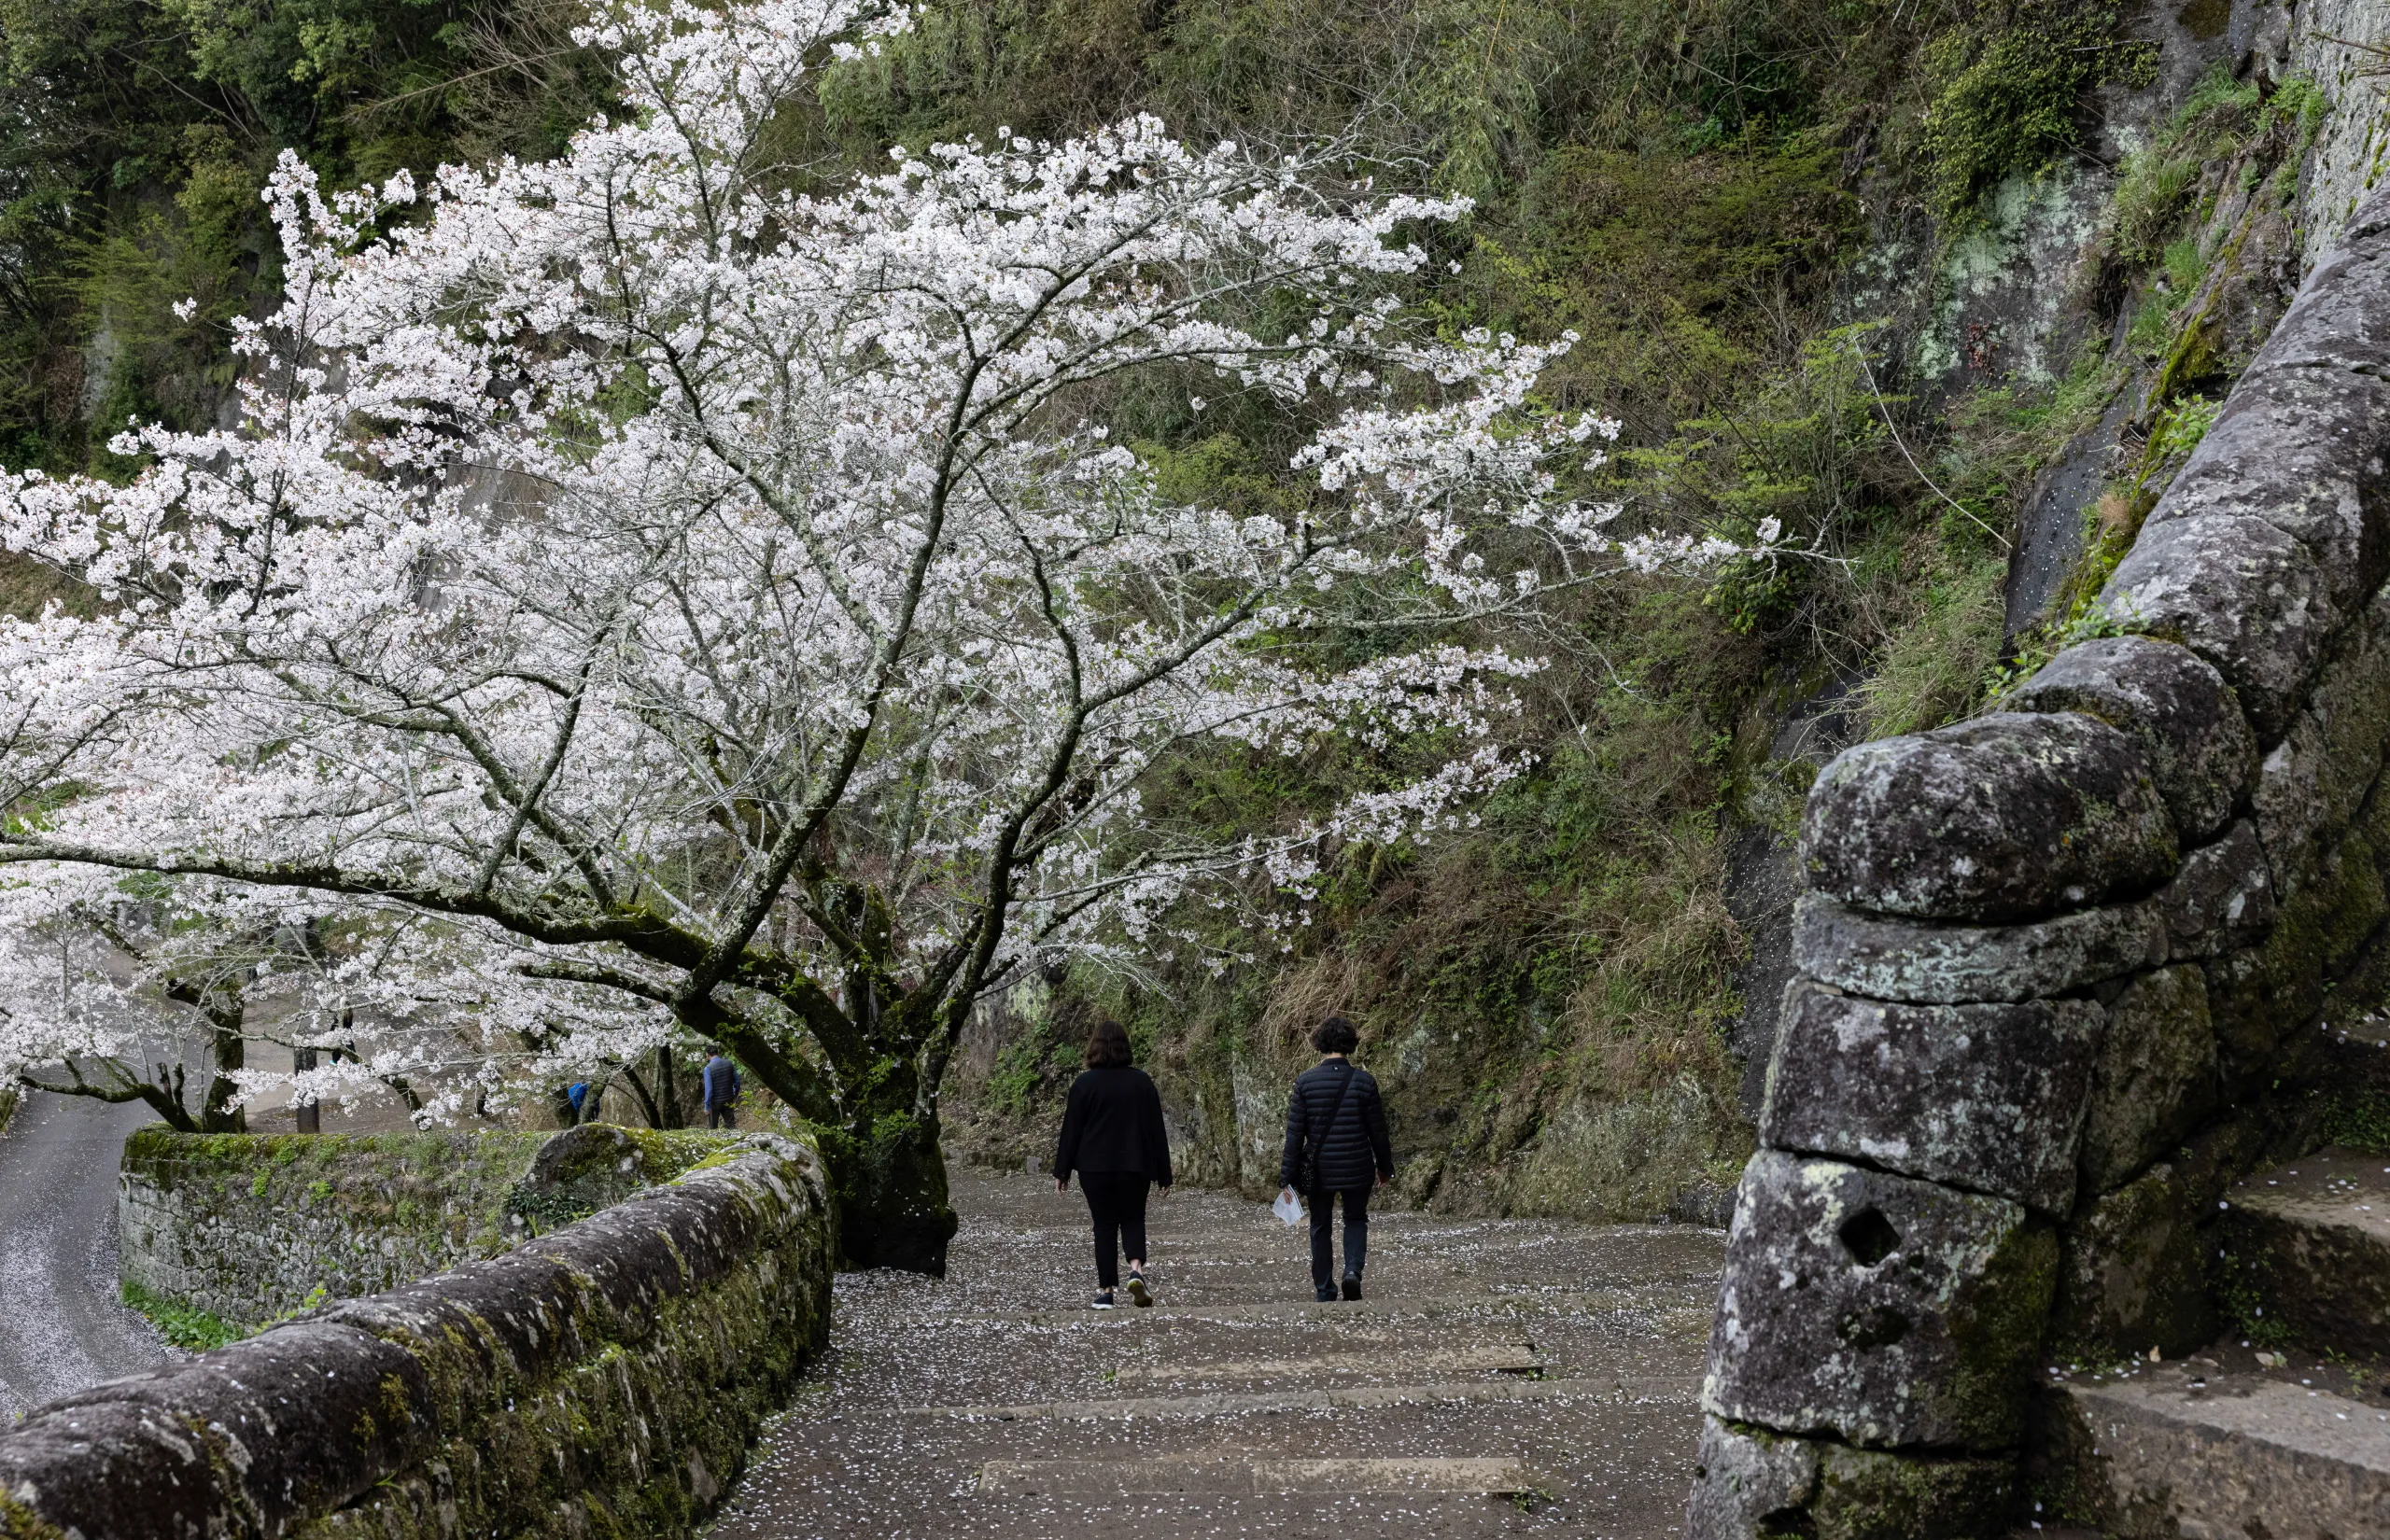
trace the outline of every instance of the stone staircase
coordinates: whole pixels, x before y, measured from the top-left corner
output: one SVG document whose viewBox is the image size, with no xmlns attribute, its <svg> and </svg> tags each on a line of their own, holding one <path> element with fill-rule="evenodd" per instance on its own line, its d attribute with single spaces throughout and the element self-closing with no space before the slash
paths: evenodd
<svg viewBox="0 0 2390 1540">
<path fill-rule="evenodd" d="M 2053 1368 L 2042 1491 L 2052 1508 L 2121 1540 L 2334 1540 L 2390 1536 L 2390 1155 L 2334 1147 L 2237 1183 L 2216 1229 L 2216 1277 L 2245 1330 L 2183 1362 Z"/>
<path fill-rule="evenodd" d="M 1150 1206 L 1159 1305 L 1149 1310 L 1085 1309 L 1093 1281 L 1081 1197 L 1056 1196 L 1048 1179 L 957 1173 L 954 1202 L 963 1220 L 944 1282 L 883 1273 L 841 1279 L 833 1344 L 792 1413 L 766 1439 L 712 1531 L 721 1539 L 839 1540 L 846 1536 L 1308 1535 L 1469 1536 L 1544 1533 L 1673 1540 L 1680 1533 L 1699 1420 L 1694 1403 L 1723 1244 L 1717 1231 L 1374 1214 L 1368 1301 L 1311 1303 L 1304 1238 L 1230 1195 L 1185 1192 Z"/>
</svg>

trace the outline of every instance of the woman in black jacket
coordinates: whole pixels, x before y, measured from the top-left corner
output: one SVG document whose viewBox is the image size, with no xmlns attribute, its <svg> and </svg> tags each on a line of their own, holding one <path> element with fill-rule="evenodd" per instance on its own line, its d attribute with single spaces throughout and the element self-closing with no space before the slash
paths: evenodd
<svg viewBox="0 0 2390 1540">
<path fill-rule="evenodd" d="M 1149 1183 L 1166 1193 L 1174 1181 L 1159 1092 L 1145 1072 L 1133 1067 L 1128 1035 L 1118 1023 L 1105 1018 L 1095 1025 L 1084 1056 L 1086 1068 L 1071 1087 L 1053 1167 L 1059 1191 L 1067 1191 L 1071 1171 L 1078 1171 L 1092 1220 L 1099 1287 L 1094 1308 L 1110 1309 L 1118 1282 L 1118 1250 L 1128 1253 L 1128 1290 L 1137 1307 L 1150 1306 L 1154 1299 L 1142 1271 L 1146 1251 L 1145 1213 Z"/>
</svg>

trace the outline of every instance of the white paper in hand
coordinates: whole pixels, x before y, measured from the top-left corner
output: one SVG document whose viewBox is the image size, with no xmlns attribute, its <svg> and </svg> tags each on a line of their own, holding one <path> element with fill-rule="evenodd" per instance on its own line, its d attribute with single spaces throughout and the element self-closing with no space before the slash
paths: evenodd
<svg viewBox="0 0 2390 1540">
<path fill-rule="evenodd" d="M 1272 1212 L 1289 1227 L 1300 1224 L 1303 1217 L 1303 1208 L 1289 1191 L 1283 1190 L 1272 1205 Z"/>
</svg>

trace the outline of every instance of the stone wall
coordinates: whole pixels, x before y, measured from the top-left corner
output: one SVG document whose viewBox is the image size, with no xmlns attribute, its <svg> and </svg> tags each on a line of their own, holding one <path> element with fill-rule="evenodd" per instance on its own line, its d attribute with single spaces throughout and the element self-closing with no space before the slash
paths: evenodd
<svg viewBox="0 0 2390 1540">
<path fill-rule="evenodd" d="M 825 1338 L 837 1238 L 822 1162 L 812 1146 L 776 1135 L 741 1137 L 679 1178 L 498 1256 L 362 1299 L 339 1302 L 226 1349 L 55 1401 L 0 1439 L 0 1533 L 14 1540 L 184 1540 L 190 1536 L 373 1540 L 689 1533 L 738 1474 L 758 1421 L 783 1404 L 801 1365 Z"/>
<path fill-rule="evenodd" d="M 135 1294 L 207 1313 L 247 1331 L 325 1300 L 367 1295 L 505 1250 L 675 1176 L 725 1147 L 722 1136 L 585 1125 L 560 1134 L 493 1131 L 337 1135 L 184 1135 L 155 1124 L 127 1141 L 119 1184 L 120 1277 Z"/>
<path fill-rule="evenodd" d="M 2390 792 L 2382 782 L 2390 708 L 2390 187 L 2365 195 L 2114 572 L 2100 601 L 2114 634 L 2068 648 L 1983 718 L 1845 750 L 1820 775 L 1805 810 L 1792 957 L 1758 1121 L 1761 1150 L 1743 1174 L 1711 1343 L 1690 1535 L 1997 1536 L 2015 1519 L 2045 1357 L 2172 1356 L 2213 1338 L 2226 1291 L 2214 1232 L 2235 1178 L 2312 1146 L 2342 1087 L 2338 1031 L 2390 995 Z"/>
</svg>

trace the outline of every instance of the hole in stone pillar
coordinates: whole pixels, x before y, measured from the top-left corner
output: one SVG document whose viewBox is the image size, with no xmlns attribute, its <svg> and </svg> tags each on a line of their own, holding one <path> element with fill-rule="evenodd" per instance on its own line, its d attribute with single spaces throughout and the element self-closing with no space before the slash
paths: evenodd
<svg viewBox="0 0 2390 1540">
<path fill-rule="evenodd" d="M 1898 1248 L 1902 1239 L 1898 1231 L 1877 1209 L 1870 1206 L 1847 1220 L 1838 1231 L 1838 1237 L 1848 1251 L 1863 1267 L 1875 1267 Z"/>
<path fill-rule="evenodd" d="M 1854 1350 L 1866 1351 L 1897 1343 L 1907 1335 L 1913 1323 L 1910 1317 L 1899 1310 L 1884 1306 L 1876 1306 L 1843 1316 L 1836 1325 L 1837 1335 Z"/>
<path fill-rule="evenodd" d="M 1780 1508 L 1760 1518 L 1754 1533 L 1774 1540 L 1779 1536 L 1786 1540 L 1814 1540 L 1817 1533 L 1813 1517 L 1805 1509 Z"/>
</svg>

